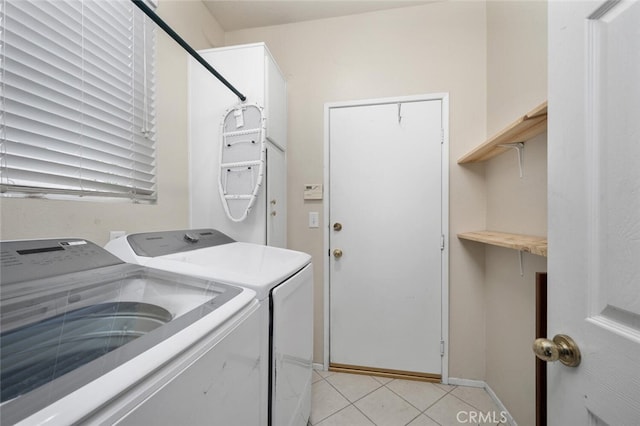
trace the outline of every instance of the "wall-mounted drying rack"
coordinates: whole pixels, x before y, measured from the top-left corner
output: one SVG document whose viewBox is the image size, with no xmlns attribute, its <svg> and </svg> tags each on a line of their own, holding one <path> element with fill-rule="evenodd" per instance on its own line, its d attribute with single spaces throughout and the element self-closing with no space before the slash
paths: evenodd
<svg viewBox="0 0 640 426">
<path fill-rule="evenodd" d="M 246 97 L 239 91 L 220 74 L 183 39 L 164 21 L 150 8 L 145 4 L 144 0 L 131 0 L 135 5 L 151 19 L 198 62 L 202 65 L 222 83 L 235 94 L 236 94 L 241 101 L 245 101 Z"/>
</svg>

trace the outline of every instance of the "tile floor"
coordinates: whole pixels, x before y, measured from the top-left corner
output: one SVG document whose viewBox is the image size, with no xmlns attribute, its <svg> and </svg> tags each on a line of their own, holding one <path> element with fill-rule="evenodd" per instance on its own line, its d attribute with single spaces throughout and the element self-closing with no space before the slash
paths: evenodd
<svg viewBox="0 0 640 426">
<path fill-rule="evenodd" d="M 309 424 L 315 426 L 403 426 L 495 425 L 503 426 L 500 411 L 488 394 L 484 389 L 459 386 L 452 386 L 371 376 L 320 371 L 313 371 L 312 410 Z"/>
</svg>

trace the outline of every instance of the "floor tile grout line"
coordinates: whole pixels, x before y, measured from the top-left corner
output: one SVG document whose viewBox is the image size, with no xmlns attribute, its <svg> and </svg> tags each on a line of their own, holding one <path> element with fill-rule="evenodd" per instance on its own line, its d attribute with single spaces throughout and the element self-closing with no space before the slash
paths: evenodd
<svg viewBox="0 0 640 426">
<path fill-rule="evenodd" d="M 335 374 L 331 373 L 325 377 L 317 373 L 320 379 L 313 383 L 314 384 L 323 380 L 348 402 L 348 405 L 336 411 L 321 419 L 317 422 L 311 425 L 314 426 L 324 421 L 351 406 L 352 406 L 366 418 L 377 426 L 375 422 L 362 411 L 355 404 L 383 387 L 390 391 L 412 407 L 419 411 L 419 414 L 406 424 L 407 425 L 415 420 L 422 415 L 424 415 L 432 421 L 440 425 L 437 421 L 430 417 L 426 412 L 427 411 L 441 401 L 445 397 L 450 394 L 455 398 L 465 404 L 477 410 L 482 411 L 480 408 L 466 400 L 452 393 L 454 391 L 460 387 L 458 386 L 454 386 L 450 389 L 446 390 L 434 384 L 432 384 L 445 393 L 425 409 L 421 410 L 413 404 L 389 387 L 387 385 L 395 381 L 395 378 L 385 383 L 382 383 L 373 376 L 369 375 L 364 375 L 372 378 L 379 386 L 354 401 L 353 402 L 327 379 Z M 482 390 L 486 392 L 486 388 Z"/>
<path fill-rule="evenodd" d="M 388 390 L 400 398 L 414 408 L 421 414 L 423 411 L 407 400 L 401 395 L 396 392 L 391 388 L 387 387 Z M 386 385 L 385 386 L 386 388 Z"/>
<path fill-rule="evenodd" d="M 312 426 L 314 426 L 318 424 L 327 419 L 333 415 L 347 407 L 348 407 L 348 405 L 338 410 L 319 420 L 315 423 L 311 423 L 309 419 L 309 424 L 310 422 Z M 336 390 L 337 391 L 328 380 L 324 377 L 318 374 L 321 378 L 324 381 L 330 386 Z M 342 396 L 349 402 L 349 401 L 344 395 L 340 394 Z M 312 384 L 312 385 L 319 382 L 321 381 L 319 380 Z"/>
<path fill-rule="evenodd" d="M 414 418 L 404 425 L 407 426 L 414 421 L 419 418 L 419 417 L 424 415 L 426 417 L 434 423 L 439 426 L 443 426 L 443 425 L 435 420 L 434 419 L 423 412 L 421 412 Z"/>
<path fill-rule="evenodd" d="M 373 425 L 378 426 L 376 422 L 372 419 L 365 413 L 361 410 L 353 403 L 351 405 L 366 418 L 370 421 Z"/>
<path fill-rule="evenodd" d="M 468 405 L 477 410 L 481 412 L 484 412 L 484 410 L 480 408 L 468 401 L 454 394 L 452 394 L 452 396 L 463 402 Z M 486 393 L 486 389 L 482 388 L 485 393 Z M 498 408 L 497 405 L 496 408 Z M 495 403 L 494 404 L 495 406 Z"/>
<path fill-rule="evenodd" d="M 407 403 L 409 404 L 420 412 L 420 414 L 424 414 L 425 415 L 431 419 L 431 417 L 426 414 L 427 409 L 428 410 L 440 401 L 445 397 L 451 392 L 455 389 L 452 389 L 448 392 L 443 389 L 439 387 L 436 387 L 446 393 L 444 394 L 422 411 L 419 407 L 417 407 L 409 401 L 404 398 L 403 396 L 396 392 L 391 388 L 387 387 L 387 389 L 399 397 Z"/>
<path fill-rule="evenodd" d="M 369 395 L 374 392 L 385 386 L 385 385 L 381 384 L 380 382 L 376 381 L 377 382 L 379 386 L 375 389 L 367 393 L 361 397 L 354 401 L 352 401 L 345 395 L 335 386 L 329 381 L 327 379 L 327 383 L 330 385 L 342 396 L 351 404 L 355 405 L 355 403 L 361 400 Z M 372 376 L 367 376 L 370 377 Z"/>
</svg>

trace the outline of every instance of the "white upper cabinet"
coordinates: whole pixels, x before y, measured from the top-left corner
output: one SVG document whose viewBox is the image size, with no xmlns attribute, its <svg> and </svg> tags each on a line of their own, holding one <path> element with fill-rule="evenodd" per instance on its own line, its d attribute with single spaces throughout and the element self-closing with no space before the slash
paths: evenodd
<svg viewBox="0 0 640 426">
<path fill-rule="evenodd" d="M 284 77 L 264 43 L 257 43 L 204 50 L 197 52 L 231 84 L 246 97 L 245 104 L 255 104 L 264 109 L 267 147 L 266 178 L 258 193 L 258 197 L 246 219 L 241 222 L 233 222 L 227 217 L 219 197 L 218 174 L 220 158 L 221 124 L 227 111 L 241 103 L 240 99 L 196 61 L 189 57 L 189 129 L 190 227 L 213 227 L 240 241 L 282 246 L 286 244 L 286 174 L 287 120 L 286 83 Z"/>
</svg>

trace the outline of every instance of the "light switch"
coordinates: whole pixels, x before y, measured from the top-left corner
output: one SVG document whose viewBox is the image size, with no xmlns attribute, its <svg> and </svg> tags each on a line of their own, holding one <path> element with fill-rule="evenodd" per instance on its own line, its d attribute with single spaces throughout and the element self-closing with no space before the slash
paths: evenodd
<svg viewBox="0 0 640 426">
<path fill-rule="evenodd" d="M 319 212 L 309 212 L 309 228 L 318 228 L 319 226 Z"/>
<path fill-rule="evenodd" d="M 304 200 L 321 200 L 323 197 L 323 184 L 304 184 Z"/>
</svg>

